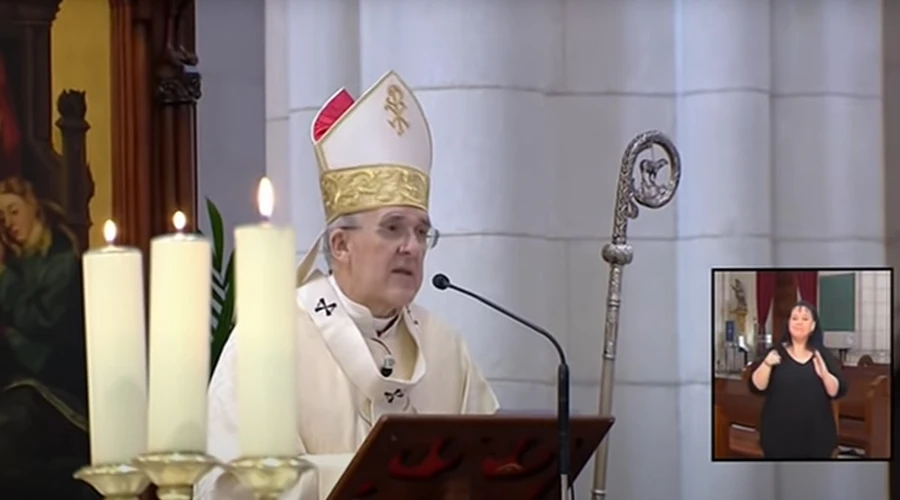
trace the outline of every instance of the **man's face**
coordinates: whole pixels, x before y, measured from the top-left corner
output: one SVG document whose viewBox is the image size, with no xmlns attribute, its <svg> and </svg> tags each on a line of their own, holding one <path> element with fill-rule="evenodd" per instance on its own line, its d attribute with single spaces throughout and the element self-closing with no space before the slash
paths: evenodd
<svg viewBox="0 0 900 500">
<path fill-rule="evenodd" d="M 424 257 L 433 237 L 431 225 L 427 213 L 419 209 L 402 207 L 391 207 L 358 214 L 355 218 L 357 225 L 332 233 L 331 241 L 335 259 L 346 272 L 349 290 L 344 291 L 354 299 L 364 303 L 377 316 L 382 316 L 408 305 L 412 302 L 422 284 Z"/>
</svg>

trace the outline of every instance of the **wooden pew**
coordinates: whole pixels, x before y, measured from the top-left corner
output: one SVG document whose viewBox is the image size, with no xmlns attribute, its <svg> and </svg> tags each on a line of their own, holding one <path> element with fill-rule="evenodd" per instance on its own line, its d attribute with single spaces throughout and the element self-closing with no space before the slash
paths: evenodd
<svg viewBox="0 0 900 500">
<path fill-rule="evenodd" d="M 862 449 L 866 458 L 885 459 L 890 456 L 890 419 L 891 413 L 890 402 L 890 365 L 868 365 L 866 366 L 849 366 L 843 368 L 843 375 L 848 386 L 847 394 L 838 403 L 839 413 L 839 441 L 841 445 Z"/>
<path fill-rule="evenodd" d="M 889 367 L 889 365 L 878 365 L 873 359 L 870 355 L 866 354 L 860 357 L 857 362 L 856 366 L 861 367 L 876 367 L 880 366 Z"/>
<path fill-rule="evenodd" d="M 745 380 L 734 378 L 718 378 L 714 379 L 714 402 L 713 421 L 714 459 L 738 458 L 761 459 L 762 453 L 759 445 L 757 428 L 758 428 L 763 399 L 751 393 L 748 388 Z"/>
</svg>

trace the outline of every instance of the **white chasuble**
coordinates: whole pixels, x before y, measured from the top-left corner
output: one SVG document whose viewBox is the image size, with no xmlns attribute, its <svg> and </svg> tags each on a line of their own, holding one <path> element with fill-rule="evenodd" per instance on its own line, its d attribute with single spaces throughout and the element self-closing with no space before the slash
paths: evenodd
<svg viewBox="0 0 900 500">
<path fill-rule="evenodd" d="M 406 309 L 383 332 L 377 327 L 386 321 L 374 318 L 363 307 L 349 301 L 327 277 L 318 273 L 297 290 L 297 304 L 305 314 L 299 314 L 297 323 L 299 380 L 297 437 L 302 457 L 313 468 L 303 474 L 298 484 L 281 497 L 286 500 L 324 500 L 379 417 L 389 413 L 489 414 L 498 409 L 496 397 L 478 368 L 474 365 L 462 340 L 453 332 L 423 309 L 414 305 Z M 241 328 L 239 324 L 222 352 L 209 387 L 209 417 L 208 440 L 209 453 L 225 463 L 239 457 L 236 382 L 236 343 L 232 341 Z M 232 477 L 217 469 L 205 477 L 195 488 L 199 500 L 252 500 L 252 495 Z M 381 372 L 384 356 L 391 356 L 397 363 L 388 377 Z"/>
</svg>

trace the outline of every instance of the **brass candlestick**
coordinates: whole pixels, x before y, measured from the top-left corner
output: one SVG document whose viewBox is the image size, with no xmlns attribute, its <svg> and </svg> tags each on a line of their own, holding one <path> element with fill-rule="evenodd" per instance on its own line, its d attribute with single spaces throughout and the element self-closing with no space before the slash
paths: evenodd
<svg viewBox="0 0 900 500">
<path fill-rule="evenodd" d="M 160 500 L 191 500 L 193 496 L 193 487 L 195 483 L 212 469 L 219 464 L 214 458 L 204 453 L 192 452 L 173 452 L 169 453 L 151 453 L 143 455 L 135 459 L 135 465 L 141 469 L 157 487 L 157 495 Z"/>
<path fill-rule="evenodd" d="M 254 458 L 238 458 L 228 464 L 226 468 L 232 474 L 246 487 L 252 492 L 257 500 L 277 500 L 283 492 L 295 484 L 298 480 L 301 473 L 310 466 L 296 457 L 268 457 Z"/>
<path fill-rule="evenodd" d="M 137 500 L 149 484 L 149 479 L 141 470 L 130 464 L 113 464 L 111 465 L 92 465 L 84 466 L 74 473 L 74 478 L 89 484 L 106 499 L 113 500 Z"/>
</svg>

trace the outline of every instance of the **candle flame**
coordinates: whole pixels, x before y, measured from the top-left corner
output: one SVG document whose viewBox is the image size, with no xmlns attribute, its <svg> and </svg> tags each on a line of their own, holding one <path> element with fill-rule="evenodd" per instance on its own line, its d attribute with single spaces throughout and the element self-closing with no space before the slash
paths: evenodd
<svg viewBox="0 0 900 500">
<path fill-rule="evenodd" d="M 274 190 L 271 182 L 267 177 L 263 177 L 259 182 L 257 198 L 258 198 L 258 208 L 259 212 L 263 217 L 268 219 L 272 216 L 274 207 Z"/>
<path fill-rule="evenodd" d="M 115 223 L 111 220 L 107 220 L 104 224 L 103 229 L 103 235 L 105 240 L 107 244 L 112 245 L 114 242 L 117 235 L 117 227 Z"/>
<path fill-rule="evenodd" d="M 179 210 L 174 213 L 172 218 L 172 222 L 175 229 L 179 232 L 183 231 L 186 226 L 187 222 L 186 216 L 183 212 Z"/>
</svg>

